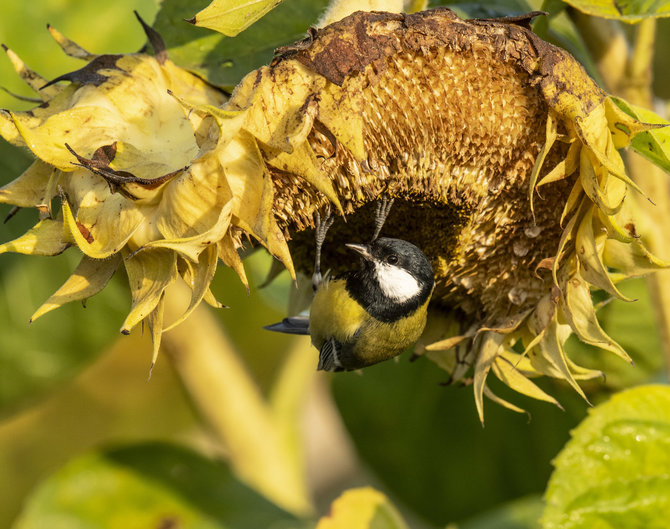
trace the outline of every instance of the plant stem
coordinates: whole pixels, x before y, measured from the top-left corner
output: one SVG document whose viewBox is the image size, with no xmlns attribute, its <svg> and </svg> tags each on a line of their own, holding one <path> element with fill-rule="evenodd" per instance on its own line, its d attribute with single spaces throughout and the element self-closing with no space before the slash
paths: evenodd
<svg viewBox="0 0 670 529">
<path fill-rule="evenodd" d="M 661 227 L 646 235 L 646 244 L 653 253 L 664 259 L 670 258 L 667 248 L 667 234 L 670 230 L 670 189 L 668 175 L 659 168 L 635 153 L 630 153 L 628 157 L 629 169 L 632 177 L 641 187 L 654 203 L 640 197 L 636 197 L 640 206 L 649 217 L 654 219 L 654 225 Z M 653 108 L 652 77 L 652 69 L 656 23 L 655 19 L 649 18 L 641 22 L 637 28 L 635 43 L 626 70 L 621 89 L 622 96 L 631 103 L 648 108 Z M 666 273 L 660 272 L 648 275 L 647 280 L 658 323 L 668 371 L 670 369 L 670 284 Z"/>
<path fill-rule="evenodd" d="M 629 52 L 629 47 L 620 25 L 617 21 L 604 19 L 584 14 L 576 10 L 571 10 L 570 15 L 578 29 L 598 66 L 599 72 L 608 90 L 614 93 L 618 92 L 626 72 L 627 57 Z"/>
<path fill-rule="evenodd" d="M 296 449 L 297 435 L 286 435 L 293 429 L 297 429 L 297 421 L 278 420 L 240 359 L 235 347 L 225 334 L 220 324 L 207 307 L 200 305 L 186 321 L 163 335 L 163 349 L 172 362 L 195 406 L 229 451 L 232 467 L 243 480 L 280 506 L 297 515 L 307 515 L 313 511 L 308 494 L 300 450 Z M 167 321 L 176 319 L 190 296 L 190 291 L 184 284 L 175 284 L 172 295 L 166 296 L 165 313 Z M 291 400 L 302 400 L 303 394 L 291 396 Z"/>
</svg>

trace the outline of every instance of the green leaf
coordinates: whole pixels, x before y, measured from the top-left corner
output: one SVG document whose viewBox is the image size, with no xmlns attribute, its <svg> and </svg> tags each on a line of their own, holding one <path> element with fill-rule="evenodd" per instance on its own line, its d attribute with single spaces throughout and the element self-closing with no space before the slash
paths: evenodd
<svg viewBox="0 0 670 529">
<path fill-rule="evenodd" d="M 345 424 L 365 465 L 379 478 L 380 488 L 436 526 L 444 527 L 446 523 L 468 518 L 518 497 L 543 492 L 551 472 L 550 461 L 569 438 L 569 431 L 584 416 L 586 404 L 567 387 L 548 386 L 547 381 L 539 381 L 540 385 L 558 399 L 565 408 L 564 412 L 553 406 L 522 397 L 491 379 L 491 389 L 498 395 L 530 411 L 530 417 L 512 413 L 495 404 L 486 408 L 486 425 L 483 429 L 476 415 L 472 386 L 442 386 L 448 377 L 429 360 L 421 358 L 410 364 L 406 355 L 395 362 L 386 362 L 366 368 L 362 373 L 339 373 L 333 376 L 334 395 Z"/>
<path fill-rule="evenodd" d="M 275 9 L 237 37 L 229 38 L 206 29 L 193 26 L 183 20 L 192 17 L 194 11 L 208 3 L 202 0 L 165 0 L 162 4 L 154 25 L 165 40 L 170 58 L 182 67 L 195 71 L 212 83 L 231 90 L 246 74 L 259 67 L 270 62 L 275 48 L 304 38 L 309 27 L 314 24 L 327 5 L 327 0 L 292 0 L 281 4 Z"/>
<path fill-rule="evenodd" d="M 149 443 L 87 454 L 72 461 L 40 485 L 28 502 L 12 529 L 87 529 L 91 528 L 120 529 L 169 528 L 190 529 L 256 529 L 270 527 L 300 527 L 304 525 L 238 481 L 224 464 L 210 460 L 188 449 L 161 443 Z"/>
<path fill-rule="evenodd" d="M 619 20 L 630 23 L 638 22 L 646 18 L 655 17 L 666 17 L 670 16 L 670 2 L 665 0 L 564 0 L 570 5 L 584 13 L 604 18 Z"/>
<path fill-rule="evenodd" d="M 656 165 L 670 173 L 670 127 L 666 126 L 665 127 L 651 130 L 637 134 L 633 139 L 631 143 L 631 148 Z M 652 111 L 639 106 L 633 105 L 620 98 L 612 97 L 615 103 L 626 113 L 642 122 L 667 125 L 670 125 L 670 122 L 662 118 Z"/>
<path fill-rule="evenodd" d="M 407 525 L 385 495 L 369 487 L 347 490 L 337 499 L 333 502 L 329 514 L 320 520 L 316 529 L 407 529 Z"/>
<path fill-rule="evenodd" d="M 279 4 L 283 0 L 213 0 L 208 6 L 199 12 L 191 21 L 195 25 L 212 29 L 230 37 L 235 36 L 250 26 Z"/>
<path fill-rule="evenodd" d="M 670 518 L 670 386 L 643 386 L 617 394 L 607 402 L 595 408 L 573 433 L 572 438 L 556 459 L 555 468 L 546 493 L 547 505 L 542 521 L 544 529 L 614 529 L 620 527 L 631 529 L 666 529 Z"/>
<path fill-rule="evenodd" d="M 509 502 L 499 507 L 458 524 L 455 529 L 540 529 L 540 519 L 544 507 L 544 503 L 540 495 L 533 495 Z"/>
</svg>

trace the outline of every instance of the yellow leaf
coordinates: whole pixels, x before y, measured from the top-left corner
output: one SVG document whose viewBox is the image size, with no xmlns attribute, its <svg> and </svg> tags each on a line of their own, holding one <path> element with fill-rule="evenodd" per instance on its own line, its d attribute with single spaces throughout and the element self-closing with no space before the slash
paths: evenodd
<svg viewBox="0 0 670 529">
<path fill-rule="evenodd" d="M 0 202 L 12 204 L 21 207 L 36 207 L 44 211 L 50 210 L 50 203 L 56 192 L 56 186 L 59 174 L 56 169 L 39 160 L 35 160 L 18 178 L 0 188 Z"/>
<path fill-rule="evenodd" d="M 525 413 L 527 414 L 526 410 L 523 409 L 503 399 L 492 392 L 488 386 L 484 386 L 483 390 L 483 394 L 488 398 L 497 404 L 511 411 L 522 414 Z"/>
<path fill-rule="evenodd" d="M 52 37 L 58 44 L 65 53 L 67 55 L 74 58 L 90 61 L 96 57 L 96 55 L 89 52 L 68 38 L 55 28 L 48 24 L 47 28 Z"/>
<path fill-rule="evenodd" d="M 502 344 L 507 337 L 501 333 L 487 331 L 480 334 L 475 338 L 475 343 L 481 339 L 481 346 L 477 348 L 479 352 L 475 365 L 473 386 L 476 406 L 480 421 L 484 423 L 483 402 L 483 397 L 486 379 L 494 361 L 503 348 Z"/>
<path fill-rule="evenodd" d="M 163 292 L 160 296 L 159 302 L 153 310 L 149 314 L 146 319 L 152 341 L 152 358 L 149 373 L 149 378 L 151 378 L 151 374 L 157 360 L 159 352 L 163 330 L 164 302 L 165 304 L 165 293 Z"/>
<path fill-rule="evenodd" d="M 229 231 L 218 243 L 218 256 L 224 263 L 235 271 L 248 291 L 249 289 L 249 285 L 243 263 L 240 257 L 231 235 Z"/>
<path fill-rule="evenodd" d="M 540 172 L 544 164 L 545 159 L 554 144 L 557 137 L 557 121 L 552 112 L 549 112 L 547 116 L 545 137 L 545 141 L 536 159 L 530 176 L 529 195 L 530 212 L 534 213 L 534 195 L 536 186 Z"/>
<path fill-rule="evenodd" d="M 621 207 L 626 194 L 626 186 L 624 182 L 618 179 L 609 178 L 607 169 L 591 158 L 590 153 L 588 149 L 582 149 L 580 156 L 580 180 L 584 191 L 600 210 L 609 215 L 615 214 Z M 605 182 L 606 188 L 601 188 L 601 182 Z"/>
<path fill-rule="evenodd" d="M 552 403 L 559 407 L 561 407 L 557 400 L 546 393 L 514 367 L 512 363 L 500 354 L 495 360 L 492 366 L 492 370 L 496 377 L 512 389 L 522 394 L 535 399 Z"/>
<path fill-rule="evenodd" d="M 24 254 L 50 256 L 57 255 L 63 252 L 70 245 L 63 239 L 63 223 L 62 219 L 54 220 L 50 219 L 46 219 L 39 222 L 24 235 L 12 241 L 0 245 L 0 254 L 7 252 L 11 252 Z"/>
<path fill-rule="evenodd" d="M 31 322 L 45 314 L 69 302 L 83 300 L 92 297 L 103 289 L 119 266 L 121 261 L 120 256 L 116 255 L 109 259 L 97 260 L 84 256 L 72 274 L 66 281 L 31 317 Z"/>
<path fill-rule="evenodd" d="M 665 269 L 670 267 L 670 262 L 660 259 L 647 250 L 642 241 L 636 240 L 631 243 L 627 244 L 614 240 L 606 240 L 603 256 L 603 261 L 607 266 L 622 271 L 626 276 L 631 277 L 642 275 L 660 270 Z"/>
<path fill-rule="evenodd" d="M 82 191 L 81 199 L 75 202 L 79 204 L 75 217 L 69 203 L 70 193 L 62 201 L 62 210 L 66 225 L 75 242 L 82 252 L 94 259 L 103 259 L 120 251 L 125 245 L 144 220 L 142 212 L 138 209 L 127 199 L 119 194 L 111 195 L 105 182 L 100 178 L 86 171 L 80 171 L 88 174 L 90 185 L 86 186 L 87 177 L 83 174 L 76 179 L 78 189 Z"/>
<path fill-rule="evenodd" d="M 189 22 L 201 27 L 205 27 L 219 32 L 229 37 L 235 36 L 261 18 L 283 0 L 213 0 L 209 5 L 199 12 Z"/>
<path fill-rule="evenodd" d="M 564 303 L 561 304 L 564 315 L 573 330 L 583 342 L 608 351 L 612 352 L 628 362 L 633 363 L 631 359 L 621 346 L 608 336 L 598 323 L 589 288 L 585 281 L 577 274 L 567 281 L 564 294 Z"/>
<path fill-rule="evenodd" d="M 215 275 L 218 256 L 217 255 L 217 249 L 215 245 L 209 245 L 207 249 L 200 254 L 198 263 L 194 265 L 188 263 L 189 272 L 185 278 L 184 278 L 191 289 L 191 299 L 188 307 L 180 317 L 163 330 L 165 332 L 177 326 L 185 320 L 201 302 L 209 290 L 209 286 Z"/>
<path fill-rule="evenodd" d="M 309 143 L 303 142 L 293 150 L 294 151 L 290 154 L 280 150 L 267 148 L 262 149 L 266 159 L 267 164 L 286 172 L 291 173 L 303 178 L 317 190 L 323 193 L 335 206 L 344 217 L 344 213 L 332 181 L 322 169 Z"/>
<path fill-rule="evenodd" d="M 558 325 L 554 319 L 549 324 L 539 344 L 542 356 L 561 375 L 557 378 L 562 378 L 568 382 L 573 388 L 585 401 L 589 402 L 581 387 L 576 382 L 573 375 L 568 366 L 564 349 L 558 334 Z"/>
<path fill-rule="evenodd" d="M 397 511 L 383 494 L 369 487 L 347 490 L 337 499 L 332 504 L 330 514 L 320 519 L 315 529 L 407 529 L 407 526 Z"/>
<path fill-rule="evenodd" d="M 158 305 L 166 288 L 177 278 L 176 254 L 172 251 L 165 249 L 150 249 L 139 253 L 127 258 L 127 252 L 124 252 L 124 261 L 132 296 L 132 304 L 130 312 L 122 326 L 121 330 L 122 334 L 129 334 L 131 329 L 150 314 Z"/>
<path fill-rule="evenodd" d="M 23 81 L 31 87 L 39 96 L 43 101 L 47 101 L 56 95 L 61 89 L 58 85 L 53 85 L 43 88 L 47 84 L 47 80 L 26 66 L 25 64 L 12 50 L 5 47 L 5 50 L 12 65 Z"/>
<path fill-rule="evenodd" d="M 607 234 L 602 232 L 595 236 L 593 230 L 593 211 L 589 209 L 585 214 L 578 228 L 575 243 L 576 254 L 581 265 L 581 273 L 584 279 L 589 283 L 625 301 L 633 301 L 621 293 L 614 284 L 607 269 L 603 263 L 601 256 L 602 250 Z"/>
</svg>

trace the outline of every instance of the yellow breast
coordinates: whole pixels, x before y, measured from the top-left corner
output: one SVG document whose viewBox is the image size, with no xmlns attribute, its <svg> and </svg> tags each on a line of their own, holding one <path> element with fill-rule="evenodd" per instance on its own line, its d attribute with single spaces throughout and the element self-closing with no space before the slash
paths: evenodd
<svg viewBox="0 0 670 529">
<path fill-rule="evenodd" d="M 366 312 L 364 308 L 351 297 L 346 290 L 346 281 L 342 279 L 324 281 L 317 290 L 310 311 L 310 332 L 313 345 L 320 350 L 325 341 L 333 337 L 345 347 L 342 352 L 345 356 L 341 360 L 345 369 L 357 369 L 383 361 L 398 355 L 417 341 L 425 326 L 428 301 L 410 314 L 393 322 L 383 322 L 376 319 Z"/>
<path fill-rule="evenodd" d="M 342 279 L 330 280 L 326 279 L 318 288 L 310 309 L 310 332 L 313 344 L 319 349 L 327 339 L 333 337 L 343 343 L 349 341 L 369 316 L 361 306 L 349 296 L 345 287 L 346 281 Z"/>
</svg>

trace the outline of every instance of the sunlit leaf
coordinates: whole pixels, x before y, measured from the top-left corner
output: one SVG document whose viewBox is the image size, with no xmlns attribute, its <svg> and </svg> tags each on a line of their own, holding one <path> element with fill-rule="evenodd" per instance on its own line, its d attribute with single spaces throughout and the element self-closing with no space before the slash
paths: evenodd
<svg viewBox="0 0 670 529">
<path fill-rule="evenodd" d="M 166 42 L 170 58 L 181 66 L 200 73 L 212 83 L 231 89 L 250 71 L 270 62 L 275 48 L 305 38 L 307 29 L 314 24 L 327 5 L 327 0 L 293 0 L 282 3 L 248 29 L 233 39 L 217 34 L 205 29 L 189 25 L 183 20 L 191 18 L 196 10 L 204 7 L 208 2 L 204 0 L 196 2 L 189 0 L 165 0 L 162 4 L 154 25 Z"/>
<path fill-rule="evenodd" d="M 279 4 L 283 0 L 213 0 L 207 7 L 196 14 L 190 21 L 197 26 L 213 29 L 229 37 L 235 36 L 250 26 Z"/>
<path fill-rule="evenodd" d="M 540 529 L 540 519 L 544 505 L 544 503 L 539 495 L 535 495 L 518 499 L 491 510 L 458 524 L 456 529 Z"/>
<path fill-rule="evenodd" d="M 665 127 L 643 132 L 634 137 L 631 144 L 632 149 L 666 171 L 670 172 L 670 127 Z M 670 122 L 662 118 L 652 111 L 638 106 L 633 105 L 619 98 L 613 98 L 614 102 L 625 112 L 629 115 L 644 122 L 670 125 Z"/>
<path fill-rule="evenodd" d="M 13 529 L 95 527 L 110 529 L 129 529 L 178 527 L 182 529 L 254 529 L 278 526 L 292 521 L 291 527 L 302 527 L 299 522 L 237 480 L 224 464 L 210 460 L 187 449 L 165 444 L 154 443 L 87 454 L 72 461 L 44 482 L 29 499 Z"/>
<path fill-rule="evenodd" d="M 407 525 L 385 495 L 371 488 L 364 488 L 348 490 L 333 502 L 330 513 L 319 521 L 316 529 L 407 529 Z"/>
<path fill-rule="evenodd" d="M 593 409 L 588 418 L 572 433 L 572 438 L 556 459 L 554 472 L 547 490 L 547 505 L 543 518 L 543 528 L 548 529 L 570 529 L 613 528 L 618 527 L 654 529 L 666 528 L 670 513 L 670 388 L 663 386 L 643 386 L 617 394 L 609 401 Z"/>
</svg>

